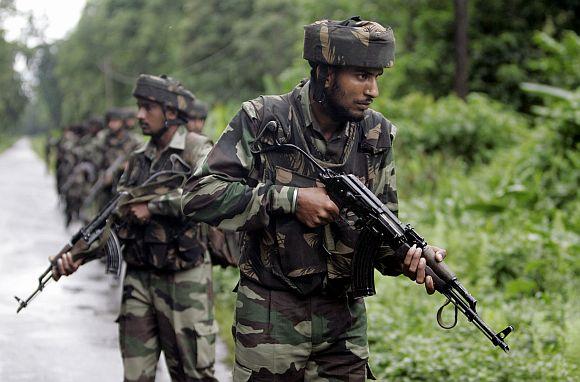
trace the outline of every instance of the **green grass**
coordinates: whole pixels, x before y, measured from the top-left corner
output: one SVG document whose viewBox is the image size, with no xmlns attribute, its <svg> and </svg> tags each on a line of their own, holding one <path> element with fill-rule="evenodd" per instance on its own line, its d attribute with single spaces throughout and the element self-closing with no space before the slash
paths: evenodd
<svg viewBox="0 0 580 382">
<path fill-rule="evenodd" d="M 46 136 L 42 135 L 40 135 L 30 136 L 31 146 L 33 150 L 40 158 L 45 159 L 45 152 L 46 148 L 45 146 L 46 140 Z"/>
<path fill-rule="evenodd" d="M 226 344 L 228 351 L 226 360 L 229 365 L 233 364 L 234 360 L 234 343 L 231 330 L 233 322 L 235 305 L 236 294 L 232 291 L 236 285 L 239 277 L 239 273 L 237 269 L 231 268 L 224 269 L 215 265 L 213 268 L 214 294 L 215 317 L 219 325 L 219 336 Z"/>
<path fill-rule="evenodd" d="M 10 147 L 15 143 L 18 138 L 19 137 L 14 135 L 8 134 L 0 133 L 0 153 L 4 151 Z"/>
</svg>

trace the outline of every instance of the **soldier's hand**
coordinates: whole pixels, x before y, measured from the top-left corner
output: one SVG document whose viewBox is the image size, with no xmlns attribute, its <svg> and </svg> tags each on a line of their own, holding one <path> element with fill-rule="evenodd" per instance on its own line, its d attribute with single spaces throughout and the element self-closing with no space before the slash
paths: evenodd
<svg viewBox="0 0 580 382">
<path fill-rule="evenodd" d="M 313 228 L 322 225 L 327 224 L 335 220 L 339 215 L 339 210 L 335 203 L 330 198 L 324 188 L 318 187 L 311 188 L 298 188 L 296 211 L 296 216 L 298 220 L 309 227 Z"/>
<path fill-rule="evenodd" d="M 132 203 L 129 207 L 129 215 L 137 221 L 138 223 L 143 224 L 147 223 L 151 218 L 151 213 L 148 208 L 147 203 L 137 203 L 133 204 Z"/>
<path fill-rule="evenodd" d="M 82 260 L 73 261 L 72 256 L 70 252 L 66 252 L 60 257 L 52 267 L 52 276 L 54 280 L 57 280 L 63 275 L 67 276 L 74 273 L 78 269 L 82 262 Z M 56 257 L 52 256 L 48 260 L 52 263 Z"/>
<path fill-rule="evenodd" d="M 403 263 L 403 274 L 413 280 L 418 284 L 425 284 L 425 287 L 428 294 L 433 294 L 435 290 L 433 279 L 425 273 L 426 263 L 426 259 L 422 255 L 422 249 L 414 244 L 408 251 Z M 446 250 L 432 245 L 431 247 L 435 253 L 435 259 L 439 262 L 443 261 L 446 255 Z"/>
</svg>

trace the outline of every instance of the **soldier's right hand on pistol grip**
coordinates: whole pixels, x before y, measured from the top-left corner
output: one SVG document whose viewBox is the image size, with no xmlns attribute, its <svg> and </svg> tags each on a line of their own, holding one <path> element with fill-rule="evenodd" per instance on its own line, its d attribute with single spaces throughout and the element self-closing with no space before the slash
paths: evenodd
<svg viewBox="0 0 580 382">
<path fill-rule="evenodd" d="M 73 261 L 71 252 L 66 252 L 61 256 L 54 262 L 55 257 L 48 257 L 52 264 L 53 263 L 52 272 L 52 276 L 56 281 L 63 275 L 67 276 L 73 273 L 78 269 L 81 264 L 81 260 Z"/>
<path fill-rule="evenodd" d="M 318 226 L 327 224 L 335 220 L 339 215 L 339 210 L 335 203 L 330 198 L 324 188 L 318 187 L 314 187 L 310 188 L 298 188 L 296 208 L 296 216 L 298 220 L 309 227 L 313 228 Z"/>
</svg>

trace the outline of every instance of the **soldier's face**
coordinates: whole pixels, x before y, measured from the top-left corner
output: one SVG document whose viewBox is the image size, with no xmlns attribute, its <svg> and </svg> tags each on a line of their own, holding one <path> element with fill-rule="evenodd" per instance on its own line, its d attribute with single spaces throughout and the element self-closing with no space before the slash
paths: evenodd
<svg viewBox="0 0 580 382">
<path fill-rule="evenodd" d="M 187 125 L 187 129 L 192 132 L 200 133 L 201 134 L 205 123 L 205 119 L 195 118 L 193 118 L 188 121 Z"/>
<path fill-rule="evenodd" d="M 114 133 L 115 133 L 122 129 L 123 125 L 123 121 L 122 119 L 112 118 L 108 123 L 108 128 Z"/>
<path fill-rule="evenodd" d="M 373 101 L 379 94 L 377 79 L 383 72 L 382 68 L 373 69 L 369 68 L 347 67 L 338 69 L 334 68 L 329 73 L 325 89 L 326 94 L 328 111 L 332 118 L 337 120 L 352 121 L 359 121 L 363 119 L 364 113 L 370 106 Z"/>
<path fill-rule="evenodd" d="M 162 107 L 158 103 L 150 101 L 144 100 L 138 100 L 137 104 L 138 108 L 137 118 L 140 126 L 144 135 L 153 136 L 162 130 L 164 126 L 165 118 Z"/>
<path fill-rule="evenodd" d="M 135 126 L 136 122 L 136 118 L 130 117 L 132 118 L 126 118 L 124 121 L 125 125 L 129 128 L 131 129 Z"/>
</svg>

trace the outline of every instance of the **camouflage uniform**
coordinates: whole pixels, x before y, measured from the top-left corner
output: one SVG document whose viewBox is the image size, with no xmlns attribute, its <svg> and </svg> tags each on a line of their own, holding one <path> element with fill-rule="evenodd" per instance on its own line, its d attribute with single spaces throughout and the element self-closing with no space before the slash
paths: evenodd
<svg viewBox="0 0 580 382">
<path fill-rule="evenodd" d="M 112 171 L 112 183 L 103 187 L 99 195 L 97 202 L 97 211 L 112 198 L 114 189 L 123 170 L 125 161 L 116 169 L 111 169 L 111 166 L 116 162 L 119 157 L 126 158 L 134 150 L 143 144 L 143 140 L 124 126 L 119 132 L 113 132 L 107 128 L 99 132 L 91 145 L 86 148 L 87 156 L 90 156 L 91 160 L 97 168 L 99 176 L 103 177 L 107 171 Z M 114 110 L 107 113 L 109 118 L 112 114 L 122 120 L 125 114 L 119 110 Z"/>
<path fill-rule="evenodd" d="M 71 218 L 83 220 L 83 214 L 81 210 L 85 199 L 92 185 L 97 179 L 98 173 L 98 169 L 94 162 L 94 157 L 92 154 L 92 150 L 96 136 L 102 128 L 102 123 L 98 120 L 92 119 L 87 121 L 85 134 L 71 147 L 70 152 L 74 159 L 74 165 L 68 174 L 66 184 L 67 184 L 66 199 L 67 208 L 70 212 Z"/>
<path fill-rule="evenodd" d="M 211 271 L 211 263 L 205 243 L 201 239 L 200 224 L 183 220 L 180 209 L 154 199 L 147 203 L 153 217 L 145 224 L 135 224 L 129 221 L 123 221 L 117 233 L 124 246 L 124 258 L 127 264 L 127 270 L 124 282 L 122 304 L 119 319 L 120 341 L 125 373 L 125 381 L 153 381 L 160 352 L 164 352 L 170 374 L 175 381 L 214 381 L 215 342 L 217 327 L 213 314 Z M 211 148 L 210 140 L 198 134 L 187 132 L 184 126 L 180 126 L 165 149 L 160 153 L 151 141 L 133 153 L 119 182 L 118 191 L 129 190 L 140 185 L 152 175 L 164 171 L 189 172 L 194 169 Z"/>
<path fill-rule="evenodd" d="M 238 286 L 234 332 L 236 347 L 234 381 L 362 381 L 367 375 L 368 350 L 364 300 L 349 295 L 351 262 L 358 234 L 353 228 L 353 216 L 343 211 L 339 220 L 325 226 L 310 229 L 295 218 L 297 188 L 318 186 L 316 169 L 297 152 L 260 151 L 275 140 L 295 144 L 314 156 L 322 166 L 357 175 L 392 211 L 398 211 L 392 144 L 397 130 L 381 113 L 368 109 L 361 122 L 349 122 L 329 140 L 325 139 L 311 113 L 309 95 L 311 83 L 303 80 L 292 92 L 279 96 L 264 96 L 245 103 L 227 127 L 201 167 L 187 186 L 182 199 L 184 213 L 196 220 L 205 221 L 223 228 L 245 230 L 240 266 L 241 279 Z M 374 23 L 346 20 L 343 25 L 325 20 L 306 27 L 305 58 L 326 64 L 380 67 L 391 66 L 394 58 L 394 40 L 391 30 Z M 401 266 L 386 248 L 377 260 L 377 269 L 386 275 L 401 274 Z M 343 54 L 346 50 L 356 52 L 359 60 Z"/>
<path fill-rule="evenodd" d="M 57 189 L 64 203 L 66 222 L 67 227 L 73 220 L 78 218 L 80 209 L 82 202 L 82 197 L 85 184 L 90 180 L 90 169 L 79 167 L 79 165 L 82 161 L 82 144 L 86 141 L 88 131 L 84 125 L 74 125 L 65 131 L 59 143 L 57 155 Z"/>
</svg>

